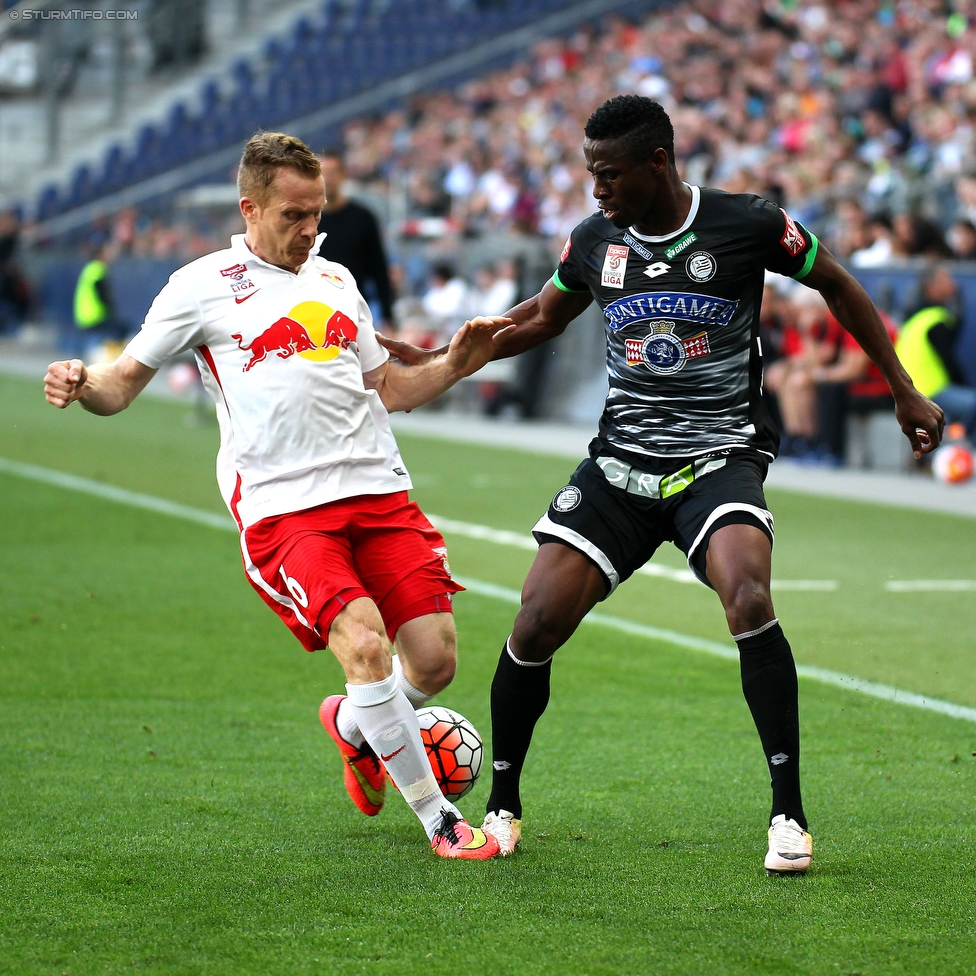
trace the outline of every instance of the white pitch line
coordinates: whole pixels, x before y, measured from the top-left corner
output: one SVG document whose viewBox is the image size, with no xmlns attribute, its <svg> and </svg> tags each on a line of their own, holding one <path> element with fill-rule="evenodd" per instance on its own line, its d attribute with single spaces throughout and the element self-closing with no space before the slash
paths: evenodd
<svg viewBox="0 0 976 976">
<path fill-rule="evenodd" d="M 437 515 L 428 514 L 428 518 L 442 532 L 535 552 L 538 546 L 533 536 L 460 521 Z M 690 569 L 679 569 L 655 563 L 648 563 L 635 571 L 640 574 L 684 584 L 703 585 Z M 838 588 L 837 580 L 773 580 L 770 587 L 775 590 L 808 591 L 832 591 Z"/>
<path fill-rule="evenodd" d="M 229 517 L 69 474 L 0 457 L 0 472 L 14 475 L 138 508 L 187 520 L 212 528 L 237 534 L 237 527 Z M 976 723 L 976 709 L 905 691 L 897 688 L 814 666 L 797 665 L 798 676 L 885 700 L 942 714 Z M 738 660 L 738 650 L 726 644 L 597 612 L 590 612 L 584 622 L 698 651 L 728 660 Z M 458 578 L 459 582 L 472 592 L 520 606 L 521 598 L 518 591 L 482 581 Z M 520 547 L 529 537 L 489 530 L 517 538 Z M 483 531 L 488 527 L 471 525 L 472 529 Z M 453 520 L 440 519 L 444 528 Z M 464 522 L 453 522 L 454 525 L 467 526 Z"/>
<path fill-rule="evenodd" d="M 949 592 L 976 591 L 976 580 L 915 580 L 905 581 L 891 580 L 885 582 L 885 589 L 892 592 Z"/>
<path fill-rule="evenodd" d="M 800 664 L 796 666 L 798 676 L 884 700 L 942 714 L 976 723 L 976 709 L 902 690 L 895 687 L 822 668 Z M 717 642 L 639 623 L 615 616 L 591 611 L 583 622 L 605 627 L 630 634 L 681 646 L 728 660 L 739 660 L 737 648 Z M 472 579 L 454 577 L 471 592 L 497 599 L 516 605 L 521 604 L 519 591 Z"/>
<path fill-rule="evenodd" d="M 222 515 L 191 507 L 157 497 L 131 491 L 100 482 L 66 473 L 0 457 L 0 472 L 16 475 L 29 479 L 88 494 L 105 499 L 203 524 L 212 528 L 229 530 L 238 533 L 238 529 L 229 515 Z"/>
</svg>

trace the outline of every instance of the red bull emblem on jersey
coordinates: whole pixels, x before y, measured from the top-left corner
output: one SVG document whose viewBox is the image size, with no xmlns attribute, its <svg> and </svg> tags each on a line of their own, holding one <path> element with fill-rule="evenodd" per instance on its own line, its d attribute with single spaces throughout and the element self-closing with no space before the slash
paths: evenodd
<svg viewBox="0 0 976 976">
<path fill-rule="evenodd" d="M 311 361 L 322 362 L 331 361 L 357 340 L 358 329 L 354 321 L 344 313 L 319 302 L 309 301 L 300 303 L 245 345 L 242 334 L 231 334 L 241 350 L 250 353 L 250 360 L 242 367 L 245 373 L 273 353 L 280 359 L 284 360 L 296 355 Z"/>
<path fill-rule="evenodd" d="M 321 272 L 320 277 L 327 280 L 336 287 L 341 289 L 344 288 L 344 280 L 339 276 L 330 272 Z"/>
<path fill-rule="evenodd" d="M 707 331 L 683 340 L 674 334 L 675 321 L 658 321 L 650 323 L 653 332 L 641 339 L 626 339 L 625 344 L 626 359 L 629 366 L 643 365 L 658 374 L 668 374 L 676 372 L 682 368 L 688 360 L 709 354 L 710 348 Z"/>
</svg>

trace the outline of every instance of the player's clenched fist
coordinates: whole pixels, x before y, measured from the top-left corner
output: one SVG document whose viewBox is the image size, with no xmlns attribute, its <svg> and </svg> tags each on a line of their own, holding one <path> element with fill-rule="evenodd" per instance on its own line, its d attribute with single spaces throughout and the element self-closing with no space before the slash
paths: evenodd
<svg viewBox="0 0 976 976">
<path fill-rule="evenodd" d="M 45 397 L 48 402 L 62 409 L 81 397 L 83 389 L 88 377 L 87 369 L 81 360 L 75 359 L 70 361 L 61 361 L 50 364 L 44 379 L 45 385 Z"/>
</svg>

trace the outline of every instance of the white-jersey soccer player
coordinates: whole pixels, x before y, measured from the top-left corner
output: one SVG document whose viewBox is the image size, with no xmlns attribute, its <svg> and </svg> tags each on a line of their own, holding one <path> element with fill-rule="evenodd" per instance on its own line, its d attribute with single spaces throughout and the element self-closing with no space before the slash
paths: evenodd
<svg viewBox="0 0 976 976">
<path fill-rule="evenodd" d="M 320 257 L 316 228 L 326 198 L 318 160 L 300 140 L 280 133 L 258 133 L 246 145 L 237 176 L 247 234 L 232 238 L 231 248 L 200 258 L 174 273 L 153 304 L 142 328 L 115 363 L 88 368 L 79 360 L 52 363 L 45 378 L 46 400 L 62 409 L 77 399 L 91 413 L 110 416 L 126 408 L 167 359 L 193 349 L 205 385 L 215 402 L 221 431 L 216 473 L 220 490 L 239 528 L 244 565 L 250 583 L 310 652 L 328 646 L 345 670 L 347 694 L 328 697 L 319 709 L 322 722 L 343 756 L 346 789 L 361 812 L 374 816 L 383 806 L 387 773 L 420 819 L 437 854 L 482 860 L 499 853 L 496 839 L 469 825 L 440 791 L 423 746 L 415 712 L 452 680 L 457 660 L 451 595 L 462 588 L 449 577 L 444 540 L 407 496 L 411 483 L 389 425 L 388 411 L 411 409 L 436 397 L 491 359 L 510 319 L 477 317 L 457 331 L 446 353 L 421 366 L 395 363 L 376 339 L 368 307 L 347 269 Z"/>
</svg>

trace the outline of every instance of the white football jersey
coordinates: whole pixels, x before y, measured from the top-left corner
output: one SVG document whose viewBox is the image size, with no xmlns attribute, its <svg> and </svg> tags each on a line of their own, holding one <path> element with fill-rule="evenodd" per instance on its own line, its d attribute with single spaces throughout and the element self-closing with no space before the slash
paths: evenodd
<svg viewBox="0 0 976 976">
<path fill-rule="evenodd" d="M 221 494 L 242 529 L 266 517 L 299 511 L 355 495 L 389 493 L 412 488 L 389 424 L 389 416 L 376 391 L 365 389 L 363 375 L 385 363 L 389 354 L 376 340 L 369 309 L 348 269 L 317 256 L 321 235 L 297 275 L 261 260 L 250 251 L 242 234 L 232 237 L 230 248 L 203 257 L 176 271 L 154 301 L 140 332 L 129 342 L 125 353 L 154 369 L 181 352 L 193 349 L 205 386 L 216 403 L 221 437 L 216 472 Z"/>
</svg>

